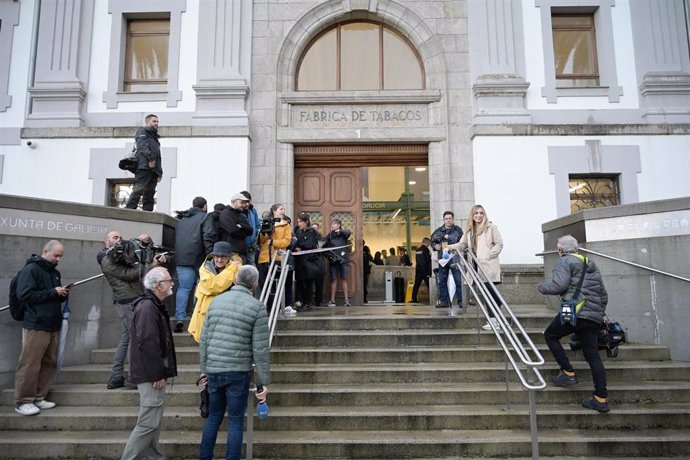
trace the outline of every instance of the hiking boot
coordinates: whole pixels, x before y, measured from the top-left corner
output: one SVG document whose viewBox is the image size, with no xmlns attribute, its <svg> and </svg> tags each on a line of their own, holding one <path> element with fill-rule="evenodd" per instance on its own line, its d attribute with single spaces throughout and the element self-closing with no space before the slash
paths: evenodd
<svg viewBox="0 0 690 460">
<path fill-rule="evenodd" d="M 35 415 L 40 413 L 40 409 L 35 404 L 31 403 L 25 403 L 15 407 L 15 412 L 21 415 L 28 416 Z"/>
<path fill-rule="evenodd" d="M 111 378 L 107 383 L 107 389 L 116 389 L 121 388 L 125 386 L 125 381 L 124 377 L 120 377 L 122 378 L 115 379 Z"/>
<path fill-rule="evenodd" d="M 590 409 L 595 410 L 601 413 L 610 412 L 610 407 L 607 401 L 602 402 L 598 401 L 595 397 L 592 397 L 582 402 L 582 407 Z"/>
<path fill-rule="evenodd" d="M 56 403 L 48 401 L 44 399 L 42 400 L 35 400 L 33 404 L 41 410 L 44 410 L 51 409 L 55 407 L 56 407 Z"/>
<path fill-rule="evenodd" d="M 183 328 L 184 324 L 182 321 L 177 321 L 175 325 L 174 331 L 175 333 L 179 333 L 183 332 Z"/>
<path fill-rule="evenodd" d="M 552 378 L 552 382 L 556 385 L 562 387 L 570 386 L 574 385 L 578 383 L 578 379 L 575 375 L 571 376 L 566 375 L 561 369 L 558 375 Z"/>
<path fill-rule="evenodd" d="M 334 300 L 330 300 L 327 304 L 328 307 L 336 307 L 336 302 Z"/>
</svg>

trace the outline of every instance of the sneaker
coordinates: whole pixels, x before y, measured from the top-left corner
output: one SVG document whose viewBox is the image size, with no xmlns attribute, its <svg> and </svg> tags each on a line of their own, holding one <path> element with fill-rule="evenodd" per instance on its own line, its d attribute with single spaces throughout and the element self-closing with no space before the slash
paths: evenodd
<svg viewBox="0 0 690 460">
<path fill-rule="evenodd" d="M 285 316 L 295 316 L 297 313 L 297 311 L 293 308 L 291 306 L 287 306 L 286 308 L 285 306 L 284 312 Z"/>
<path fill-rule="evenodd" d="M 582 402 L 582 407 L 590 409 L 595 410 L 601 413 L 610 412 L 610 407 L 608 401 L 602 402 L 604 403 L 600 402 L 594 397 L 589 398 L 589 399 Z"/>
<path fill-rule="evenodd" d="M 336 302 L 334 300 L 330 300 L 327 304 L 328 307 L 336 307 Z"/>
<path fill-rule="evenodd" d="M 177 321 L 174 330 L 175 333 L 179 333 L 183 332 L 183 328 L 184 324 L 182 321 Z"/>
<path fill-rule="evenodd" d="M 345 300 L 344 305 L 346 307 L 351 307 L 351 304 L 349 300 Z"/>
<path fill-rule="evenodd" d="M 578 383 L 578 379 L 575 375 L 571 376 L 566 375 L 561 369 L 558 375 L 552 378 L 552 382 L 556 385 L 561 387 L 570 386 L 574 385 Z"/>
<path fill-rule="evenodd" d="M 55 407 L 56 407 L 56 403 L 48 401 L 44 399 L 42 400 L 36 400 L 35 399 L 34 404 L 38 409 L 43 410 L 51 409 Z"/>
<path fill-rule="evenodd" d="M 16 412 L 21 415 L 28 416 L 35 415 L 39 413 L 40 413 L 40 409 L 35 404 L 31 403 L 25 403 L 15 407 L 15 412 Z"/>
<path fill-rule="evenodd" d="M 293 308 L 298 311 L 300 310 L 302 306 L 302 302 L 298 301 L 297 301 L 293 304 Z"/>
<path fill-rule="evenodd" d="M 124 377 L 120 377 L 122 378 L 116 379 L 111 378 L 107 383 L 107 389 L 116 389 L 121 388 L 125 386 L 125 381 Z"/>
<path fill-rule="evenodd" d="M 486 331 L 491 331 L 492 329 L 492 324 L 496 330 L 501 330 L 501 327 L 496 318 L 490 318 L 489 322 L 482 326 L 482 329 Z"/>
<path fill-rule="evenodd" d="M 138 388 L 137 384 L 133 383 L 127 378 L 124 382 L 124 387 L 125 387 L 130 390 L 137 390 Z"/>
<path fill-rule="evenodd" d="M 449 308 L 449 304 L 441 302 L 440 302 L 436 304 L 436 308 Z"/>
</svg>

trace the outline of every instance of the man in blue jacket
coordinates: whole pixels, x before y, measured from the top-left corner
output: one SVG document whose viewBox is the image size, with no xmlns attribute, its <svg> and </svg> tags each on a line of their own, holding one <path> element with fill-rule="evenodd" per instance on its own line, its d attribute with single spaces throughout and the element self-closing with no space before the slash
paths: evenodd
<svg viewBox="0 0 690 460">
<path fill-rule="evenodd" d="M 178 289 L 176 294 L 175 327 L 175 332 L 182 332 L 187 307 L 190 294 L 193 290 L 198 279 L 199 268 L 203 263 L 207 255 L 211 253 L 217 237 L 212 215 L 207 213 L 207 200 L 202 197 L 195 197 L 192 203 L 192 207 L 185 211 L 178 212 L 176 217 L 180 220 L 176 226 L 175 239 L 175 258 L 178 281 Z"/>
<path fill-rule="evenodd" d="M 449 295 L 448 284 L 449 275 L 452 275 L 455 283 L 455 296 L 458 301 L 458 306 L 462 308 L 462 280 L 460 270 L 453 265 L 459 262 L 459 255 L 453 254 L 443 266 L 439 263 L 437 275 L 438 285 L 438 299 L 437 308 L 449 308 L 452 304 L 452 300 Z M 454 224 L 454 213 L 451 211 L 445 211 L 443 215 L 444 224 L 433 232 L 431 238 L 433 249 L 442 254 L 443 245 L 458 243 L 462 237 L 463 233 L 462 229 L 458 226 Z"/>
<path fill-rule="evenodd" d="M 64 247 L 59 240 L 51 240 L 45 245 L 41 256 L 32 255 L 17 276 L 17 294 L 19 301 L 26 305 L 25 317 L 22 324 L 24 336 L 22 350 L 15 376 L 15 411 L 22 415 L 36 415 L 42 410 L 55 408 L 56 404 L 45 399 L 57 371 L 57 356 L 59 337 L 62 321 L 62 310 L 61 305 L 68 295 L 69 288 L 61 286 L 61 274 L 56 268 L 64 253 Z"/>
<path fill-rule="evenodd" d="M 257 256 L 256 252 L 258 235 L 261 224 L 261 220 L 255 208 L 251 202 L 252 198 L 251 194 L 247 191 L 239 192 L 245 196 L 250 200 L 243 202 L 243 213 L 246 217 L 248 221 L 253 228 L 253 233 L 245 238 L 245 242 L 247 246 L 247 250 L 246 254 L 243 258 L 243 264 L 256 266 L 257 260 L 256 262 Z"/>
</svg>

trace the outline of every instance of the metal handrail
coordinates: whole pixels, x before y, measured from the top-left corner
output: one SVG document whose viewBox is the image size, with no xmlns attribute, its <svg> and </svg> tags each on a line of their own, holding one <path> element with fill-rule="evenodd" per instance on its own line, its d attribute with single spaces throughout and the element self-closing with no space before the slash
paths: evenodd
<svg viewBox="0 0 690 460">
<path fill-rule="evenodd" d="M 497 289 L 482 267 L 476 255 L 468 248 L 466 252 L 470 260 L 460 257 L 460 262 L 456 264 L 463 273 L 474 296 L 478 304 L 477 315 L 480 309 L 488 321 L 504 353 L 506 360 L 506 373 L 508 373 L 508 362 L 510 362 L 524 389 L 528 391 L 531 444 L 533 460 L 539 460 L 538 429 L 536 415 L 536 398 L 535 391 L 546 389 L 546 383 L 538 368 L 544 364 L 545 360 L 503 297 Z M 491 287 L 496 293 L 501 302 L 500 306 L 485 285 L 483 280 L 489 283 Z M 496 327 L 489 319 L 489 310 L 493 313 L 501 328 Z M 511 352 L 515 352 L 526 369 L 522 369 Z M 508 396 L 508 406 L 510 406 L 509 393 L 509 382 L 506 377 L 506 389 Z M 531 372 L 536 377 L 536 382 L 529 382 L 528 377 Z M 508 320 L 501 309 L 502 304 L 511 320 Z M 504 339 L 504 335 L 508 339 L 510 348 Z M 498 330 L 504 331 L 502 335 Z M 530 358 L 530 352 L 534 357 Z"/>
<path fill-rule="evenodd" d="M 78 281 L 73 283 L 71 283 L 64 287 L 70 288 L 75 287 L 82 284 L 98 279 L 104 276 L 102 273 L 101 274 L 95 275 Z M 8 305 L 0 308 L 0 312 L 7 310 L 9 310 L 10 306 Z"/>
<path fill-rule="evenodd" d="M 690 282 L 690 279 L 677 275 L 660 270 L 623 259 L 619 258 L 595 251 L 591 250 L 582 247 L 578 247 L 578 251 L 585 252 L 632 266 L 653 272 L 662 275 L 666 276 L 686 282 Z M 535 254 L 535 256 L 542 256 L 554 254 L 558 254 L 558 250 L 550 250 Z"/>
</svg>

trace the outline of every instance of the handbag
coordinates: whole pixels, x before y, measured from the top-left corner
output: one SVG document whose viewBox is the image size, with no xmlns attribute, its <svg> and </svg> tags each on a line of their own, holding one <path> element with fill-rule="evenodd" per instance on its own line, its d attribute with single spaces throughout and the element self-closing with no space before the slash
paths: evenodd
<svg viewBox="0 0 690 460">
<path fill-rule="evenodd" d="M 561 325 L 570 324 L 574 327 L 576 326 L 577 318 L 577 298 L 579 295 L 584 280 L 587 267 L 586 258 L 583 262 L 582 274 L 577 287 L 570 300 L 562 300 L 560 304 L 560 319 Z"/>
<path fill-rule="evenodd" d="M 613 358 L 617 357 L 619 353 L 618 346 L 626 342 L 626 334 L 619 322 L 613 321 L 609 321 L 608 317 L 604 315 L 604 321 L 600 327 L 597 339 L 598 339 L 598 350 L 606 350 L 607 357 Z M 580 350 L 582 346 L 579 336 L 576 334 L 572 334 L 570 341 L 570 346 L 571 350 L 576 351 Z"/>
<path fill-rule="evenodd" d="M 200 392 L 200 406 L 199 404 L 200 416 L 203 418 L 209 418 L 209 396 L 207 386 L 208 386 L 206 383 Z M 195 382 L 198 387 L 202 378 L 201 376 L 200 376 L 198 380 Z"/>
<path fill-rule="evenodd" d="M 119 161 L 118 165 L 119 169 L 131 172 L 131 173 L 135 173 L 137 169 L 138 163 L 138 153 L 136 147 L 133 147 L 131 152 L 124 157 L 124 158 Z"/>
</svg>

